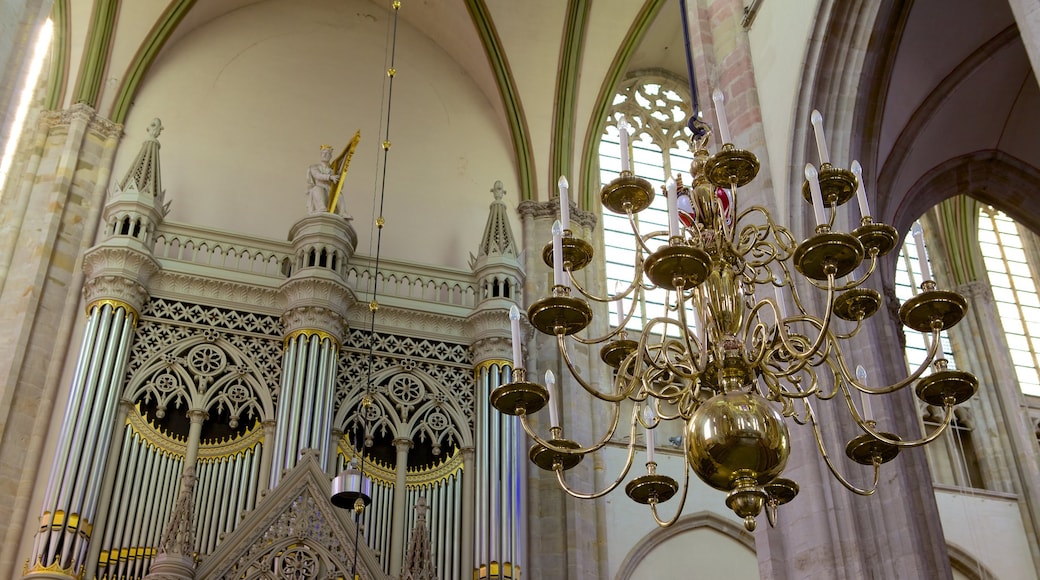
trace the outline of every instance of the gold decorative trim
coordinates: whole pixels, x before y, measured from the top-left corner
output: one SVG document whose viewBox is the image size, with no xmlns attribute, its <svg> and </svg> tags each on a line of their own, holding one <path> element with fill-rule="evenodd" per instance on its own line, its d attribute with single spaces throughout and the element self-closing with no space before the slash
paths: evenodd
<svg viewBox="0 0 1040 580">
<path fill-rule="evenodd" d="M 455 453 L 439 464 L 432 467 L 417 470 L 409 468 L 406 479 L 406 488 L 416 488 L 436 484 L 446 480 L 463 470 L 463 455 L 460 449 L 456 449 Z M 364 473 L 374 481 L 392 488 L 396 482 L 396 473 L 395 468 L 367 458 L 364 465 Z M 343 435 L 338 442 L 337 453 L 347 463 L 357 455 L 355 451 L 347 438 Z"/>
<path fill-rule="evenodd" d="M 51 518 L 51 512 L 45 512 L 40 518 L 40 533 L 49 530 L 55 530 L 64 527 L 78 529 L 77 534 L 89 540 L 93 530 L 93 524 L 84 518 L 82 520 L 79 514 L 73 513 L 66 515 L 63 510 L 57 510 Z M 82 524 L 83 529 L 79 529 Z"/>
<path fill-rule="evenodd" d="M 86 306 L 86 313 L 88 317 L 95 308 L 99 309 L 106 305 L 111 306 L 113 310 L 120 308 L 124 308 L 131 317 L 133 326 L 136 327 L 139 317 L 138 311 L 131 305 L 124 301 L 108 298 L 95 300 Z"/>
<path fill-rule="evenodd" d="M 177 458 L 183 460 L 187 450 L 187 443 L 186 438 L 161 432 L 141 415 L 139 407 L 135 406 L 133 412 L 128 413 L 127 424 L 143 442 Z M 224 440 L 214 444 L 200 444 L 198 452 L 198 461 L 216 462 L 228 460 L 255 447 L 264 441 L 264 431 L 262 423 L 259 423 L 246 433 L 236 439 Z"/>
<path fill-rule="evenodd" d="M 501 359 L 488 359 L 474 366 L 474 378 L 479 380 L 481 371 L 489 369 L 492 365 L 497 365 L 501 367 L 509 367 L 511 370 L 513 365 L 512 361 Z"/>
<path fill-rule="evenodd" d="M 155 557 L 158 552 L 157 548 L 141 546 L 140 547 L 116 548 L 101 551 L 99 556 L 98 567 L 103 568 L 120 561 L 126 562 L 131 560 L 151 558 Z"/>
<path fill-rule="evenodd" d="M 315 329 L 298 329 L 286 335 L 283 342 L 283 349 L 287 348 L 290 340 L 303 336 L 308 338 L 312 337 L 316 337 L 320 340 L 329 339 L 337 351 L 340 346 L 339 341 L 330 333 L 326 331 Z"/>
<path fill-rule="evenodd" d="M 473 570 L 474 580 L 487 580 L 491 578 L 500 578 L 507 579 L 519 578 L 520 566 L 515 566 L 510 562 L 499 563 L 494 561 L 489 564 L 484 564 Z M 513 575 L 515 570 L 516 576 Z"/>
<path fill-rule="evenodd" d="M 29 576 L 30 574 L 45 573 L 69 576 L 80 580 L 84 577 L 85 571 L 85 565 L 80 565 L 78 575 L 75 570 L 75 562 L 68 568 L 62 568 L 59 563 L 59 559 L 57 558 L 51 564 L 44 566 L 39 559 L 32 567 L 28 567 L 28 560 L 23 567 L 23 576 Z"/>
</svg>

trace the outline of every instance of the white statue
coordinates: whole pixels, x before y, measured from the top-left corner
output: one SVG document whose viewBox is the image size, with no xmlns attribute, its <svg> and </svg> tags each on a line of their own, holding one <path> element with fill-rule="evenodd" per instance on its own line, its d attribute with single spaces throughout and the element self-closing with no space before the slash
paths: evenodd
<svg viewBox="0 0 1040 580">
<path fill-rule="evenodd" d="M 321 148 L 321 161 L 310 166 L 307 173 L 308 193 L 308 210 L 310 214 L 329 212 L 329 197 L 332 186 L 336 183 L 339 178 L 330 164 L 333 154 L 332 147 L 324 144 Z"/>
</svg>

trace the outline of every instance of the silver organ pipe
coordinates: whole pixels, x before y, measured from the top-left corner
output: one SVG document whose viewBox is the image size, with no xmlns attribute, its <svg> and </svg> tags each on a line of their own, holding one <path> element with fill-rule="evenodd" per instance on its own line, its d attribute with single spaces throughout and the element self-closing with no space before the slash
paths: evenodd
<svg viewBox="0 0 1040 580">
<path fill-rule="evenodd" d="M 140 579 L 147 574 L 164 530 L 171 517 L 180 488 L 185 446 L 184 441 L 163 436 L 134 412 L 124 429 L 117 473 L 113 483 L 104 530 L 96 530 L 95 536 L 102 544 L 98 561 L 97 579 Z M 196 549 L 203 554 L 211 553 L 227 533 L 235 529 L 241 513 L 254 507 L 256 495 L 256 477 L 260 474 L 258 453 L 262 453 L 262 428 L 258 425 L 255 431 L 236 443 L 200 446 L 200 456 L 196 468 L 197 482 L 193 504 L 196 530 Z M 150 489 L 154 493 L 141 493 L 141 489 Z"/>
<path fill-rule="evenodd" d="M 516 418 L 491 412 L 487 396 L 496 387 L 509 380 L 512 368 L 507 361 L 492 360 L 479 363 L 475 374 L 478 385 L 476 441 L 477 457 L 475 474 L 477 478 L 476 501 L 476 526 L 475 549 L 476 565 L 487 578 L 510 579 L 517 575 L 512 568 L 520 566 L 522 545 L 523 521 L 522 489 L 521 485 L 524 463 L 520 448 L 522 439 Z"/>
</svg>

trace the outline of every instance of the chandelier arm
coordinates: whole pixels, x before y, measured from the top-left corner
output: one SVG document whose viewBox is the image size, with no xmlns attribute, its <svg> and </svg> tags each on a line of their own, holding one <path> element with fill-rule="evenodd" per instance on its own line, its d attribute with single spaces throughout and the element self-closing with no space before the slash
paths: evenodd
<svg viewBox="0 0 1040 580">
<path fill-rule="evenodd" d="M 808 338 L 800 334 L 793 335 L 801 339 L 796 341 L 792 339 L 786 328 L 788 323 L 803 322 L 819 330 L 822 337 L 823 321 L 809 315 L 784 318 L 784 323 L 776 326 L 777 336 L 784 348 L 793 360 L 793 364 L 787 368 L 783 375 L 789 376 L 799 372 L 808 364 L 810 358 L 814 354 L 814 350 L 801 347 L 798 342 L 808 343 Z"/>
<path fill-rule="evenodd" d="M 694 344 L 696 344 L 698 356 L 695 362 L 691 356 L 691 362 L 694 362 L 694 367 L 695 374 L 700 374 L 706 368 L 708 359 L 708 350 L 706 346 L 707 341 L 705 336 L 704 346 L 698 337 L 693 337 L 691 342 L 691 335 L 689 323 L 686 313 L 685 300 L 680 300 L 679 304 L 677 308 L 681 325 L 684 330 L 681 334 L 686 347 L 687 353 L 694 353 Z M 703 331 L 706 333 L 706 328 L 697 328 L 696 330 L 698 335 Z M 703 321 L 705 317 L 701 316 L 699 319 Z M 682 291 L 677 294 L 681 297 Z"/>
<path fill-rule="evenodd" d="M 954 415 L 954 405 L 950 404 L 945 404 L 945 413 L 942 424 L 931 433 L 921 439 L 908 441 L 890 438 L 878 431 L 872 426 L 870 421 L 866 421 L 861 427 L 867 433 L 881 442 L 901 448 L 909 448 L 922 446 L 933 441 L 942 435 L 947 429 L 951 423 Z"/>
<path fill-rule="evenodd" d="M 803 350 L 794 348 L 794 344 L 789 339 L 786 328 L 786 324 L 778 324 L 777 328 L 779 331 L 778 335 L 790 355 L 798 364 L 793 372 L 797 372 L 813 355 L 817 354 L 825 339 L 830 336 L 829 329 L 830 323 L 833 318 L 834 288 L 834 274 L 828 273 L 827 304 L 823 320 L 808 315 L 785 319 L 785 321 L 798 322 L 796 321 L 806 322 L 819 329 L 819 333 L 808 348 Z"/>
<path fill-rule="evenodd" d="M 908 386 L 919 378 L 934 361 L 939 349 L 940 330 L 933 330 L 931 334 L 932 338 L 926 358 L 916 370 L 905 378 L 890 385 L 879 388 L 872 388 L 859 382 L 849 368 L 840 349 L 835 349 L 835 362 L 839 365 L 842 378 L 854 386 L 858 390 L 867 394 L 886 394 L 898 391 Z"/>
<path fill-rule="evenodd" d="M 872 248 L 869 252 L 870 258 L 870 265 L 861 277 L 857 279 L 852 279 L 851 274 L 849 280 L 843 285 L 836 287 L 836 291 L 844 291 L 858 287 L 864 283 L 876 270 L 878 261 L 877 259 L 878 253 L 876 248 Z M 810 278 L 806 278 L 812 285 L 821 290 L 826 289 L 822 282 Z"/>
<path fill-rule="evenodd" d="M 557 338 L 558 348 L 566 365 L 574 379 L 591 395 L 601 400 L 612 403 L 617 403 L 627 398 L 631 392 L 631 388 L 625 390 L 621 390 L 616 394 L 608 394 L 601 392 L 584 380 L 578 371 L 574 366 L 566 347 L 565 335 L 558 333 Z"/>
<path fill-rule="evenodd" d="M 633 418 L 630 434 L 628 449 L 628 453 L 624 467 L 621 472 L 612 483 L 602 490 L 589 493 L 583 493 L 575 490 L 568 486 L 563 476 L 564 470 L 561 465 L 559 469 L 554 469 L 558 483 L 567 494 L 577 499 L 597 499 L 608 494 L 618 487 L 627 475 L 634 463 L 636 422 Z"/>
<path fill-rule="evenodd" d="M 528 420 L 526 412 L 517 414 L 521 420 L 521 425 L 526 433 L 538 444 L 553 452 L 558 453 L 574 455 L 583 455 L 597 451 L 603 447 L 609 441 L 615 432 L 619 423 L 620 411 L 620 404 L 614 404 L 615 409 L 611 423 L 607 430 L 605 435 L 600 441 L 593 445 L 588 447 L 559 447 L 542 438 L 532 429 Z"/>
<path fill-rule="evenodd" d="M 685 466 L 683 488 L 676 511 L 674 516 L 668 520 L 662 520 L 658 514 L 656 507 L 658 502 L 654 500 L 650 502 L 651 511 L 656 523 L 659 527 L 666 528 L 674 524 L 682 514 L 688 494 L 689 482 L 690 479 L 689 474 L 690 470 L 689 466 Z"/>
<path fill-rule="evenodd" d="M 880 468 L 880 462 L 876 461 L 873 463 L 874 473 L 872 485 L 868 488 L 859 488 L 847 480 L 837 469 L 833 464 L 825 448 L 815 415 L 808 401 L 806 401 L 807 415 L 813 429 L 814 437 L 816 441 L 819 452 L 830 472 L 845 488 L 859 495 L 866 496 L 870 496 L 874 494 L 877 488 L 879 482 Z"/>
</svg>

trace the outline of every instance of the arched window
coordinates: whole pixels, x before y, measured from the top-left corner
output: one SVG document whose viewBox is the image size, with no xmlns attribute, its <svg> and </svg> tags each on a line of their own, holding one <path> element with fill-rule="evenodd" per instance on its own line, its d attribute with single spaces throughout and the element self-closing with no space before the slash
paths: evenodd
<svg viewBox="0 0 1040 580">
<path fill-rule="evenodd" d="M 1031 262 L 1027 255 L 1025 238 L 1033 234 L 1020 232 L 1018 225 L 1007 215 L 989 206 L 982 206 L 979 212 L 979 243 L 1001 322 L 1010 350 L 1011 359 L 1022 391 L 1028 395 L 1040 396 L 1040 360 L 1037 353 L 1037 348 L 1040 341 L 1040 299 L 1037 292 L 1035 275 L 1037 264 Z"/>
<path fill-rule="evenodd" d="M 657 192 L 651 206 L 634 217 L 642 233 L 667 229 L 667 212 L 666 199 L 660 189 L 669 176 L 682 172 L 689 180 L 688 173 L 693 157 L 685 127 L 690 113 L 688 91 L 682 83 L 662 76 L 639 74 L 624 83 L 614 99 L 606 129 L 600 140 L 601 183 L 608 183 L 617 177 L 621 169 L 618 123 L 623 117 L 631 127 L 630 157 L 634 174 L 648 180 Z M 635 247 L 632 230 L 628 217 L 605 210 L 603 216 L 607 287 L 612 293 L 616 286 L 623 288 L 628 286 L 634 277 Z M 646 320 L 664 314 L 665 293 L 662 289 L 644 293 L 628 326 L 633 329 L 642 328 Z M 627 298 L 624 305 L 626 313 L 632 304 Z"/>
</svg>

